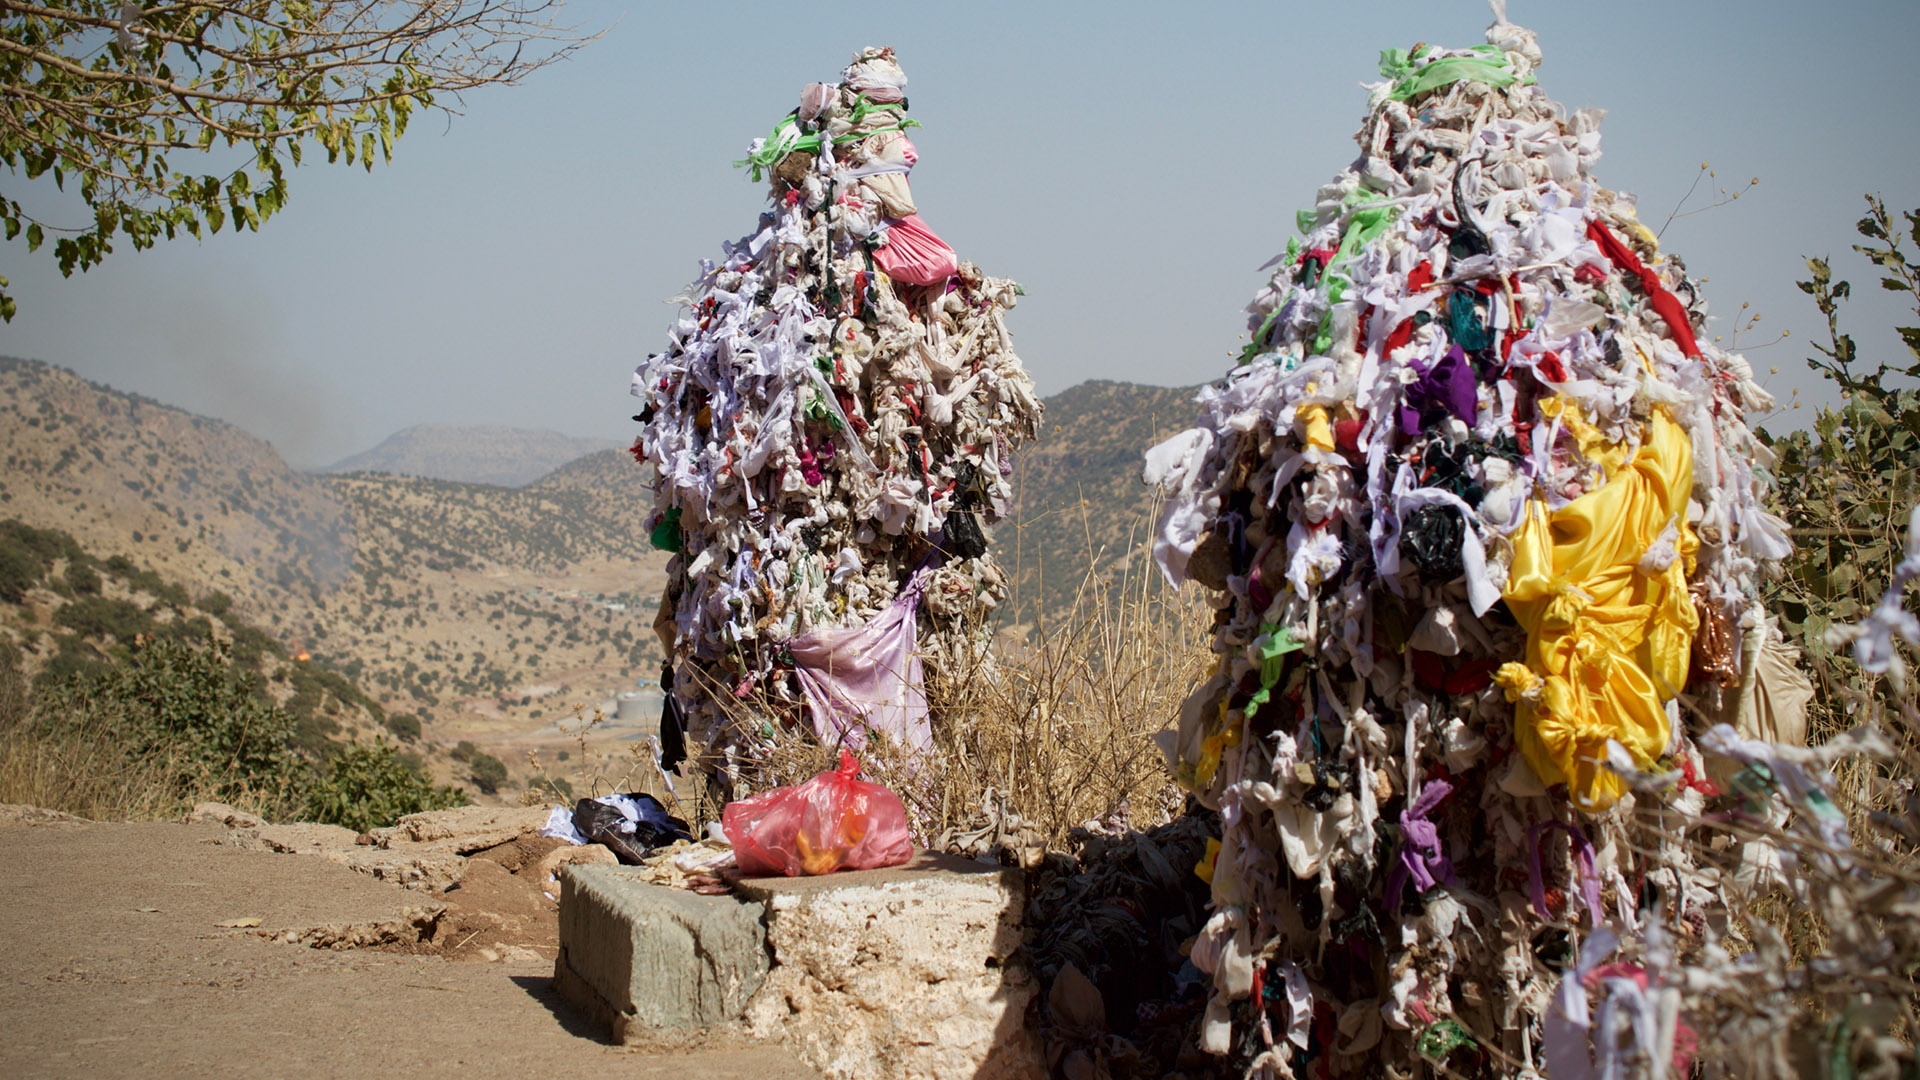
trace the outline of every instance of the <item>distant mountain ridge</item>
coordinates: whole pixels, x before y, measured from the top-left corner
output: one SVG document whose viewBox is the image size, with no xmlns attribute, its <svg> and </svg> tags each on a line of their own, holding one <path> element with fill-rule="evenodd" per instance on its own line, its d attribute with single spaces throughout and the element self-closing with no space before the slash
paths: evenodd
<svg viewBox="0 0 1920 1080">
<path fill-rule="evenodd" d="M 572 436 L 546 429 L 525 429 L 494 425 L 420 424 L 398 431 L 370 450 L 353 455 L 318 470 L 322 474 L 379 473 L 514 488 L 525 486 L 580 458 L 622 446 L 614 439 Z"/>
<path fill-rule="evenodd" d="M 0 359 L 0 516 L 66 532 L 102 559 L 119 554 L 187 587 L 196 599 L 217 591 L 231 598 L 236 611 L 297 652 L 306 649 L 361 685 L 390 711 L 420 713 L 432 737 L 499 735 L 548 723 L 569 701 L 598 701 L 658 668 L 652 610 L 665 582 L 666 553 L 651 549 L 645 526 L 654 498 L 649 470 L 606 443 L 544 433 L 559 462 L 528 483 L 525 471 L 503 477 L 519 486 L 368 471 L 328 476 L 291 470 L 270 445 L 234 426 L 119 391 L 41 362 Z M 1015 586 L 1002 617 L 1012 626 L 1043 632 L 1073 608 L 1088 574 L 1154 576 L 1146 557 L 1157 497 L 1139 480 L 1143 450 L 1196 419 L 1193 391 L 1095 380 L 1051 396 L 1038 441 L 1016 455 L 1015 498 L 992 541 Z M 513 429 L 425 427 L 446 454 L 517 442 Z"/>
<path fill-rule="evenodd" d="M 294 654 L 307 653 L 355 682 L 391 712 L 419 713 L 430 739 L 528 730 L 573 700 L 598 701 L 632 685 L 636 673 L 659 670 L 650 600 L 661 592 L 667 555 L 650 547 L 644 523 L 652 499 L 647 470 L 617 450 L 570 454 L 563 466 L 520 488 L 365 472 L 334 476 L 294 471 L 267 442 L 237 427 L 125 392 L 41 362 L 0 356 L 0 517 L 66 533 L 100 560 L 118 556 L 180 585 L 194 602 L 215 595 Z M 42 655 L 60 644 L 28 621 L 19 632 L 0 635 Z"/>
</svg>

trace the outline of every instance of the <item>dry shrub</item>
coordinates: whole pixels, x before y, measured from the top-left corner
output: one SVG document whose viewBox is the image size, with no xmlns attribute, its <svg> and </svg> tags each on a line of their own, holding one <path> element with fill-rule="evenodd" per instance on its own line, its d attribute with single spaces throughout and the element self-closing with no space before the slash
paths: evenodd
<svg viewBox="0 0 1920 1080">
<path fill-rule="evenodd" d="M 939 754 L 933 785 L 920 787 L 915 823 L 929 835 L 966 824 L 985 807 L 996 802 L 1032 823 L 1051 847 L 1063 845 L 1069 830 L 1091 819 L 1118 814 L 1137 829 L 1159 824 L 1178 812 L 1182 799 L 1151 736 L 1174 720 L 1182 701 L 1213 661 L 1208 646 L 1212 612 L 1195 589 L 1178 594 L 1166 586 L 1143 547 L 1136 545 L 1127 557 L 1111 568 L 1088 567 L 1070 608 L 1052 620 L 1043 619 L 1021 640 L 1003 634 L 998 658 L 929 680 Z"/>
<path fill-rule="evenodd" d="M 1814 740 L 1836 754 L 1829 802 L 1820 793 L 1801 798 L 1765 772 L 1749 773 L 1735 784 L 1734 808 L 1687 819 L 1688 842 L 1698 863 L 1720 869 L 1719 900 L 1726 906 L 1723 925 L 1683 928 L 1681 957 L 1690 969 L 1680 986 L 1685 1018 L 1698 1036 L 1702 1075 L 1785 1080 L 1789 1076 L 1853 1076 L 1895 1079 L 1920 1074 L 1912 1038 L 1920 1026 L 1920 799 L 1912 795 L 1912 777 L 1920 776 L 1920 711 L 1883 709 L 1862 681 L 1841 690 L 1855 699 L 1850 713 L 1861 727 Z M 1783 863 L 1778 877 L 1742 873 L 1742 852 L 1771 849 Z M 1848 823 L 1846 843 L 1831 843 L 1821 822 L 1843 818 Z"/>
<path fill-rule="evenodd" d="M 950 649 L 948 662 L 929 664 L 927 692 L 933 716 L 934 754 L 926 761 L 878 738 L 861 754 L 865 773 L 900 794 L 919 842 L 926 844 L 992 816 L 1012 830 L 1025 822 L 1033 839 L 1057 850 L 1071 829 L 1088 820 L 1119 814 L 1137 828 L 1164 822 L 1182 803 L 1151 735 L 1167 726 L 1211 659 L 1206 646 L 1212 614 L 1194 590 L 1178 594 L 1165 585 L 1139 537 L 1144 523 L 1136 526 L 1124 557 L 1107 563 L 1090 542 L 1079 572 L 1080 583 L 1070 607 L 1025 627 L 956 636 L 981 647 Z M 766 744 L 765 779 L 773 783 L 795 783 L 830 767 L 837 754 L 794 725 L 780 728 Z M 1023 611 L 1016 595 L 1004 607 Z"/>
<path fill-rule="evenodd" d="M 28 805 L 62 811 L 95 820 L 157 820 L 177 817 L 185 806 L 172 782 L 182 767 L 180 759 L 133 754 L 112 723 L 102 712 L 83 711 L 59 723 L 35 706 L 18 671 L 0 669 L 0 804 Z"/>
</svg>

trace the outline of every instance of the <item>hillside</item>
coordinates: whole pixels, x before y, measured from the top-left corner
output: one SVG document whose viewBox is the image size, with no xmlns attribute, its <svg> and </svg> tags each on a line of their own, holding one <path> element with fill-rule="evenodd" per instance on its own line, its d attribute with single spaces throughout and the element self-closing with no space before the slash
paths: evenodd
<svg viewBox="0 0 1920 1080">
<path fill-rule="evenodd" d="M 1196 388 L 1164 388 L 1095 379 L 1045 399 L 1046 417 L 1038 441 L 1016 457 L 1014 513 L 995 533 L 998 557 L 1014 576 L 1015 590 L 1009 620 L 1021 626 L 1066 614 L 1091 568 L 1109 574 L 1145 551 L 1157 521 L 1157 499 L 1140 477 L 1144 449 L 1193 423 L 1198 411 L 1192 400 Z"/>
<path fill-rule="evenodd" d="M 345 504 L 324 480 L 292 472 L 271 445 L 236 427 L 83 379 L 66 370 L 35 362 L 0 357 L 0 449 L 7 467 L 0 475 L 0 515 L 66 531 L 83 547 L 104 557 L 120 553 L 174 581 L 205 584 L 230 594 L 250 616 L 277 633 L 292 633 L 294 614 L 349 578 L 356 544 Z"/>
<path fill-rule="evenodd" d="M 549 430 L 532 430 L 501 426 L 422 424 L 394 433 L 375 447 L 322 468 L 321 473 L 379 473 L 507 487 L 521 487 L 580 457 L 620 446 L 615 440 L 569 436 Z"/>
<path fill-rule="evenodd" d="M 234 611 L 226 594 L 214 590 L 197 593 L 119 555 L 100 560 L 65 533 L 0 518 L 0 803 L 25 803 L 91 816 L 171 817 L 204 798 L 240 803 L 261 813 L 306 815 L 338 825 L 389 824 L 402 813 L 459 804 L 466 797 L 456 790 L 433 787 L 426 777 L 432 770 L 471 783 L 500 769 L 469 756 L 463 761 L 419 743 L 420 727 L 414 716 L 388 714 L 347 677 L 304 654 L 294 654 Z"/>
<path fill-rule="evenodd" d="M 667 562 L 639 529 L 652 502 L 647 472 L 619 449 L 580 455 L 520 488 L 367 472 L 318 477 L 290 470 L 270 445 L 233 426 L 118 391 L 36 361 L 0 360 L 0 438 L 8 466 L 0 481 L 0 515 L 67 532 L 102 561 L 117 556 L 200 593 L 230 596 L 235 617 L 257 624 L 291 654 L 303 651 L 357 683 L 388 713 L 420 716 L 429 749 L 469 740 L 522 770 L 526 751 L 574 746 L 551 725 L 658 674 L 659 655 L 650 624 Z M 1095 381 L 1051 397 L 1040 441 L 1018 457 L 1013 514 L 995 533 L 997 553 L 1017 582 L 1007 621 L 1028 628 L 1069 610 L 1088 570 L 1146 569 L 1140 557 L 1152 529 L 1153 494 L 1139 482 L 1140 451 L 1193 419 L 1192 391 Z M 626 752 L 638 728 L 604 732 L 608 752 Z"/>
<path fill-rule="evenodd" d="M 0 483 L 0 515 L 67 532 L 102 560 L 118 556 L 196 591 L 230 596 L 235 616 L 255 623 L 292 653 L 303 651 L 357 682 L 389 713 L 420 715 L 429 745 L 473 740 L 515 765 L 577 703 L 589 709 L 660 670 L 650 622 L 666 558 L 648 548 L 634 506 L 647 500 L 643 470 L 618 451 L 590 455 L 525 488 L 511 488 L 388 475 L 310 476 L 289 469 L 269 444 L 235 427 L 122 392 L 39 362 L 0 359 L 0 439 L 8 464 Z"/>
</svg>

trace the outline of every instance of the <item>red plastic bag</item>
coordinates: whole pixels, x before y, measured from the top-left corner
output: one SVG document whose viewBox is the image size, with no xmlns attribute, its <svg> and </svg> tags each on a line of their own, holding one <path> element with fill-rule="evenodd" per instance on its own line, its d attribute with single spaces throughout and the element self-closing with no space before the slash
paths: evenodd
<svg viewBox="0 0 1920 1080">
<path fill-rule="evenodd" d="M 740 871 L 747 876 L 792 876 L 828 874 L 838 870 L 874 869 L 908 862 L 913 852 L 903 804 L 888 788 L 858 779 L 859 765 L 851 753 L 842 749 L 839 767 L 796 786 L 776 788 L 727 805 L 722 814 L 722 827 L 733 848 Z"/>
</svg>

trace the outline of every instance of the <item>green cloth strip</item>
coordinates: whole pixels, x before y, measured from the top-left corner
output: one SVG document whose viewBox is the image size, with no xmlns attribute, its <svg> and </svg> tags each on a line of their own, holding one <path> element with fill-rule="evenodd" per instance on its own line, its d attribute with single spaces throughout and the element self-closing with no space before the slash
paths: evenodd
<svg viewBox="0 0 1920 1080">
<path fill-rule="evenodd" d="M 1416 68 L 1407 51 L 1400 49 L 1382 50 L 1380 62 L 1380 74 L 1394 83 L 1389 95 L 1391 100 L 1402 101 L 1463 80 L 1478 82 L 1498 88 L 1510 86 L 1519 78 L 1507 63 L 1504 52 L 1493 45 L 1480 45 L 1469 50 L 1476 55 L 1444 57 Z"/>
<path fill-rule="evenodd" d="M 790 113 L 779 121 L 758 151 L 751 152 L 747 158 L 733 163 L 736 168 L 749 168 L 752 180 L 761 181 L 765 171 L 793 152 L 818 152 L 825 143 L 820 132 L 802 132 L 797 114 Z M 845 145 L 876 134 L 922 126 L 916 120 L 902 116 L 898 124 L 868 131 L 852 132 L 833 138 L 833 145 Z M 904 107 L 899 104 L 872 104 L 862 97 L 857 99 L 850 115 L 851 122 L 856 126 L 874 112 L 898 112 Z"/>
</svg>

